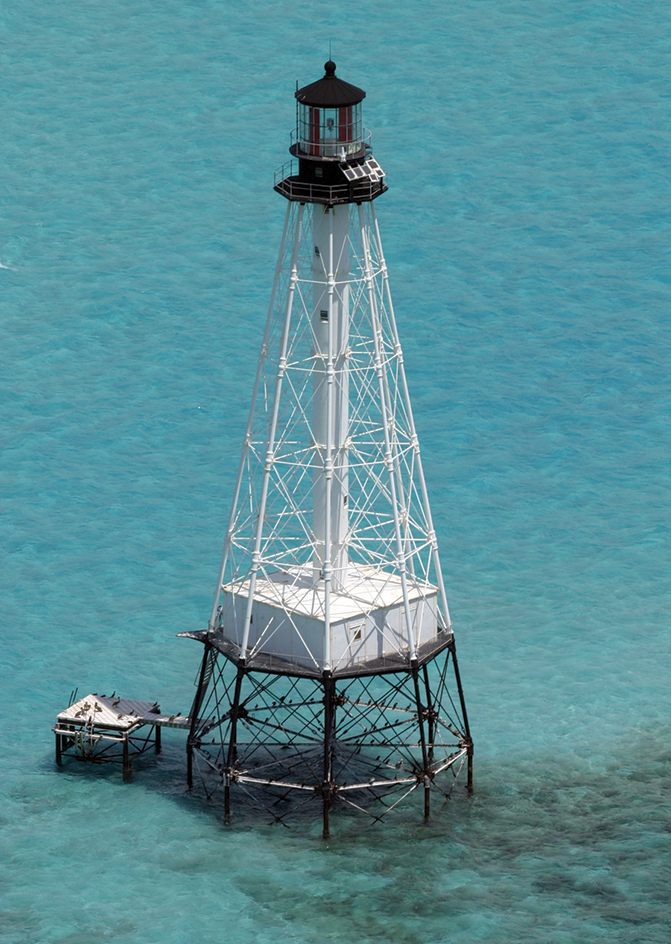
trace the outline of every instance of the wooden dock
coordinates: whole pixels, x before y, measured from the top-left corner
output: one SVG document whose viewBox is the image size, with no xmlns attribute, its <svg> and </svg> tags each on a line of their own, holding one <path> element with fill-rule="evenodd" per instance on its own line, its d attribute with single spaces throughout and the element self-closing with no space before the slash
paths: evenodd
<svg viewBox="0 0 671 944">
<path fill-rule="evenodd" d="M 59 713 L 54 727 L 56 759 L 57 764 L 61 767 L 65 753 L 76 759 L 96 763 L 122 763 L 124 780 L 131 776 L 132 770 L 132 761 L 151 747 L 158 753 L 161 749 L 161 728 L 166 727 L 190 731 L 191 718 L 178 714 L 169 715 L 161 713 L 158 703 L 146 702 L 93 693 L 70 704 L 67 709 Z"/>
</svg>

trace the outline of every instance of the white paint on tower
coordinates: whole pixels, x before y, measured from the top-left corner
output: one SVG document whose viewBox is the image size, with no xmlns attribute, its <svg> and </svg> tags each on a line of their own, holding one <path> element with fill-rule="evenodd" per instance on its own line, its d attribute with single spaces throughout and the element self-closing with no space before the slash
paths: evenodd
<svg viewBox="0 0 671 944">
<path fill-rule="evenodd" d="M 313 563 L 314 579 L 323 579 L 327 530 L 327 514 L 330 515 L 332 589 L 342 588 L 347 582 L 348 555 L 346 542 L 348 522 L 348 463 L 347 446 L 349 415 L 349 288 L 350 266 L 348 205 L 330 208 L 316 207 L 313 216 L 313 238 L 314 250 L 312 266 L 313 292 L 313 307 L 312 320 L 314 335 L 313 402 L 314 467 L 313 478 L 313 525 L 315 540 Z M 331 457 L 332 467 L 330 491 L 327 509 L 327 468 L 329 395 L 332 399 Z M 333 370 L 332 391 L 328 381 L 329 349 Z"/>
</svg>

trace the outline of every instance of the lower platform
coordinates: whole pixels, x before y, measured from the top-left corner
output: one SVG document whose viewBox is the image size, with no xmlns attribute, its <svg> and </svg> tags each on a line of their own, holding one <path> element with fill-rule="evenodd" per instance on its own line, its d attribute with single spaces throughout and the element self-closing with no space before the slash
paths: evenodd
<svg viewBox="0 0 671 944">
<path fill-rule="evenodd" d="M 152 747 L 158 753 L 161 748 L 161 727 L 169 727 L 189 731 L 192 720 L 187 716 L 162 714 L 157 703 L 138 701 L 112 696 L 90 694 L 70 704 L 68 708 L 58 714 L 56 724 L 53 729 L 55 736 L 56 761 L 61 767 L 65 755 L 91 763 L 118 763 L 122 765 L 125 780 L 132 774 L 132 760 Z"/>
<path fill-rule="evenodd" d="M 346 665 L 341 668 L 334 669 L 331 674 L 333 678 L 343 679 L 395 673 L 410 669 L 410 660 L 408 654 L 390 653 L 381 657 Z M 246 669 L 288 676 L 321 679 L 324 673 L 317 668 L 262 651 L 252 652 L 245 661 Z M 178 633 L 180 637 L 193 639 L 211 646 L 236 665 L 240 662 L 240 647 L 231 640 L 226 638 L 220 631 L 211 632 L 203 630 Z M 436 636 L 417 649 L 417 661 L 420 666 L 431 661 L 454 642 L 452 629 L 439 631 Z"/>
<path fill-rule="evenodd" d="M 280 174 L 273 189 L 289 200 L 302 203 L 316 203 L 331 206 L 339 204 L 370 202 L 385 192 L 389 189 L 384 180 L 375 180 L 368 178 L 351 182 L 344 179 L 342 183 L 334 185 L 320 184 L 303 181 L 300 176 L 284 176 Z"/>
<path fill-rule="evenodd" d="M 360 811 L 376 822 L 396 807 L 403 799 L 419 789 L 424 795 L 424 815 L 429 816 L 432 793 L 443 801 L 450 796 L 460 778 L 469 792 L 472 787 L 473 742 L 470 734 L 453 637 L 431 659 L 341 679 L 325 672 L 321 677 L 269 671 L 234 660 L 220 649 L 216 639 L 203 633 L 204 654 L 191 717 L 208 717 L 206 722 L 192 722 L 187 744 L 187 779 L 190 787 L 198 785 L 210 799 L 222 790 L 226 821 L 231 817 L 233 791 L 237 791 L 275 821 L 284 821 L 317 804 L 322 813 L 324 836 L 329 835 L 331 811 L 339 806 Z"/>
</svg>

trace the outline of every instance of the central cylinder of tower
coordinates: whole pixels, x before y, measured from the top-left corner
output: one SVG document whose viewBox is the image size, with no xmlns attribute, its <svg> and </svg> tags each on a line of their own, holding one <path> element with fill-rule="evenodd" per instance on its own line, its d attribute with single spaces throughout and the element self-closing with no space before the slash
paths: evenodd
<svg viewBox="0 0 671 944">
<path fill-rule="evenodd" d="M 349 210 L 347 205 L 328 207 L 315 205 L 313 209 L 313 254 L 312 258 L 313 302 L 312 320 L 314 337 L 313 362 L 313 526 L 315 542 L 313 561 L 313 577 L 316 582 L 323 577 L 329 542 L 332 586 L 335 590 L 346 585 L 348 565 L 347 537 L 348 525 L 348 452 L 347 442 L 349 419 L 349 290 L 350 263 Z"/>
</svg>

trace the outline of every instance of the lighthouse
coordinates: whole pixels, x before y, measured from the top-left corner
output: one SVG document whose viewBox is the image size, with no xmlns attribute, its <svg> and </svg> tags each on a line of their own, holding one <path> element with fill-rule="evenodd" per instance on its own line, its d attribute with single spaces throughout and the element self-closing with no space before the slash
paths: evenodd
<svg viewBox="0 0 671 944">
<path fill-rule="evenodd" d="M 250 381 L 251 402 L 208 628 L 186 634 L 204 645 L 187 746 L 189 786 L 197 777 L 209 795 L 223 787 L 226 819 L 231 818 L 232 792 L 279 820 L 319 803 L 325 836 L 329 835 L 331 811 L 341 805 L 377 820 L 415 790 L 424 792 L 424 815 L 429 816 L 432 790 L 449 797 L 462 774 L 471 790 L 473 749 L 447 598 L 375 206 L 387 189 L 386 175 L 372 154 L 371 135 L 362 122 L 363 90 L 341 79 L 329 59 L 322 78 L 296 91 L 296 126 L 290 137 L 290 159 L 275 172 L 274 190 L 286 199 L 285 217 L 256 374 Z"/>
</svg>

